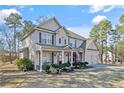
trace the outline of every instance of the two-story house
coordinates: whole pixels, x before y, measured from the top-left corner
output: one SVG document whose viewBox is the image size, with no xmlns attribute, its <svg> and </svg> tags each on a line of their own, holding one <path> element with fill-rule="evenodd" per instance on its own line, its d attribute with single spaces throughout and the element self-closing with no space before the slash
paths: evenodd
<svg viewBox="0 0 124 93">
<path fill-rule="evenodd" d="M 58 21 L 57 21 L 55 17 L 52 18 L 42 23 L 38 26 L 35 27 L 34 30 L 26 34 L 22 39 L 22 44 L 23 48 L 22 50 L 21 57 L 26 57 L 32 60 L 32 61 L 34 65 L 36 70 L 42 71 L 42 64 L 46 62 L 55 63 L 63 63 L 68 62 L 72 64 L 72 62 L 77 61 L 87 61 L 93 63 L 93 62 L 98 63 L 99 61 L 99 52 L 96 47 L 94 43 L 79 35 L 71 31 L 70 31 L 64 27 L 60 25 Z M 90 55 L 90 54 L 92 54 L 92 59 Z"/>
</svg>

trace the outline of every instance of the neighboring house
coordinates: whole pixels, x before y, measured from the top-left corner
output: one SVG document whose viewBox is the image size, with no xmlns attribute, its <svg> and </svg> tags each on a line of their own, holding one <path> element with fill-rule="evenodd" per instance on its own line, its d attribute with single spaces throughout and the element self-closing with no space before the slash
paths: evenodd
<svg viewBox="0 0 124 93">
<path fill-rule="evenodd" d="M 46 62 L 55 63 L 65 63 L 67 62 L 72 64 L 72 62 L 77 61 L 88 61 L 91 65 L 94 61 L 94 63 L 98 63 L 99 61 L 99 59 L 95 59 L 99 57 L 99 53 L 96 47 L 93 43 L 94 42 L 87 43 L 88 40 L 85 38 L 73 32 L 68 30 L 64 27 L 60 25 L 58 21 L 57 21 L 55 17 L 52 18 L 42 23 L 38 26 L 34 28 L 34 30 L 26 34 L 22 39 L 22 44 L 23 48 L 21 54 L 20 53 L 21 58 L 26 57 L 32 60 L 32 61 L 34 65 L 36 70 L 42 71 L 42 64 Z M 91 52 L 91 56 L 90 54 Z"/>
</svg>

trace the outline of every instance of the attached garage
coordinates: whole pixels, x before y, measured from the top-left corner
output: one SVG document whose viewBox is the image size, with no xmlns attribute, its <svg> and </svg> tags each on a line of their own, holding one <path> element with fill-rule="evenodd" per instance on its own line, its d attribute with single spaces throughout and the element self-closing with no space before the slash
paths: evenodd
<svg viewBox="0 0 124 93">
<path fill-rule="evenodd" d="M 100 63 L 100 62 L 99 49 L 98 51 L 96 44 L 92 41 L 94 40 L 90 40 L 90 39 L 86 41 L 86 46 L 85 50 L 86 48 L 85 53 L 85 61 L 86 61 L 90 64 L 96 64 Z"/>
</svg>

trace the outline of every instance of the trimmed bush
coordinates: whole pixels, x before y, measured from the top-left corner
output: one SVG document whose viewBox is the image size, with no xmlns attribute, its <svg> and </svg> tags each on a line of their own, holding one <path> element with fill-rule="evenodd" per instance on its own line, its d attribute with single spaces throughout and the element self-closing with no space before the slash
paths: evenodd
<svg viewBox="0 0 124 93">
<path fill-rule="evenodd" d="M 50 65 L 54 68 L 59 68 L 59 65 L 57 64 L 52 64 Z"/>
<path fill-rule="evenodd" d="M 65 69 L 63 68 L 68 67 L 72 65 L 68 63 L 64 63 L 60 65 L 61 70 L 62 68 Z"/>
<path fill-rule="evenodd" d="M 84 64 L 88 64 L 88 62 L 84 62 Z"/>
<path fill-rule="evenodd" d="M 24 59 L 15 60 L 17 61 L 16 64 L 19 69 L 22 70 L 26 68 L 28 70 L 33 70 L 33 66 L 34 67 L 31 61 L 32 60 L 30 60 L 26 58 L 22 58 Z"/>
<path fill-rule="evenodd" d="M 88 62 L 83 62 L 84 64 L 84 66 L 85 68 L 87 64 L 88 66 Z"/>
<path fill-rule="evenodd" d="M 76 68 L 79 68 L 80 64 L 79 62 L 73 62 L 73 66 Z"/>
<path fill-rule="evenodd" d="M 52 73 L 53 72 L 54 74 L 53 68 L 54 70 L 60 67 L 58 66 L 60 65 L 56 64 L 44 63 L 42 66 L 43 70 L 45 70 L 45 72 L 50 73 L 51 72 Z"/>
<path fill-rule="evenodd" d="M 50 65 L 49 63 L 44 63 L 42 66 L 43 70 L 44 70 L 49 73 Z"/>
<path fill-rule="evenodd" d="M 76 68 L 80 68 L 84 66 L 84 62 L 73 62 L 73 66 Z"/>
<path fill-rule="evenodd" d="M 51 72 L 49 73 L 56 74 L 57 73 L 57 69 L 51 65 L 49 71 Z"/>
</svg>

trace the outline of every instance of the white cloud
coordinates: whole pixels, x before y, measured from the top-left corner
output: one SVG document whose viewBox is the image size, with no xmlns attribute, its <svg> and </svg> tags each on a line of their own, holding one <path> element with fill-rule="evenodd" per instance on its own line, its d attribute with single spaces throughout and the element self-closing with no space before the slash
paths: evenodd
<svg viewBox="0 0 124 93">
<path fill-rule="evenodd" d="M 89 36 L 89 33 L 91 29 L 90 27 L 83 25 L 84 26 L 71 27 L 66 28 L 74 32 L 75 33 L 76 33 L 86 38 L 90 37 Z"/>
<path fill-rule="evenodd" d="M 93 5 L 95 6 L 90 6 L 90 8 L 89 13 L 93 13 L 98 12 L 104 9 L 105 6 L 103 5 Z"/>
<path fill-rule="evenodd" d="M 90 6 L 89 13 L 94 13 L 102 11 L 104 12 L 108 12 L 115 8 L 124 8 L 124 6 L 120 5 L 92 5 L 94 6 Z"/>
<path fill-rule="evenodd" d="M 116 6 L 114 6 L 114 5 L 109 7 L 106 9 L 104 9 L 104 12 L 108 12 L 115 8 Z"/>
<path fill-rule="evenodd" d="M 105 16 L 97 15 L 99 16 L 94 17 L 92 21 L 94 24 L 97 24 L 102 21 L 108 18 Z"/>
<path fill-rule="evenodd" d="M 29 8 L 29 10 L 33 12 L 34 10 L 34 8 Z"/>
<path fill-rule="evenodd" d="M 21 15 L 21 13 L 15 9 L 4 9 L 0 10 L 0 22 L 3 23 L 5 18 L 6 18 L 12 13 L 19 13 L 17 14 Z"/>
</svg>

